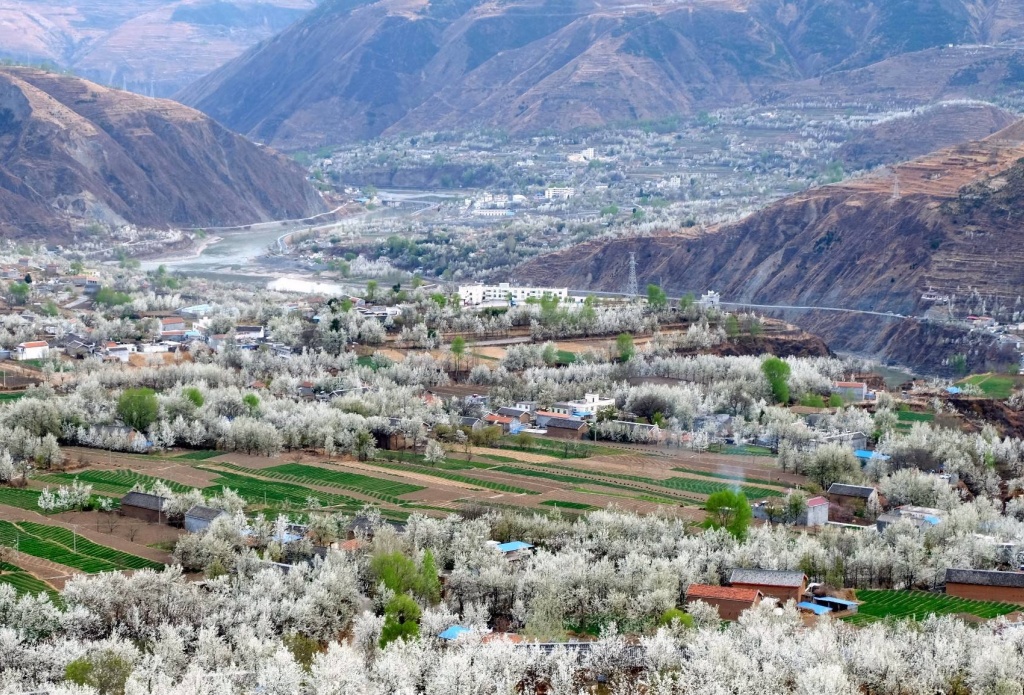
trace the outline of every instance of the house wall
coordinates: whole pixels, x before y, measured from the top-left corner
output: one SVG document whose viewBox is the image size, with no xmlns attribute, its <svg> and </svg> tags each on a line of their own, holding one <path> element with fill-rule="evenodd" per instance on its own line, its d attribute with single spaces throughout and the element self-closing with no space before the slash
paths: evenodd
<svg viewBox="0 0 1024 695">
<path fill-rule="evenodd" d="M 717 608 L 720 616 L 723 620 L 732 621 L 736 621 L 742 612 L 750 608 L 758 602 L 721 599 L 703 598 L 695 597 L 693 600 L 687 599 L 687 605 L 699 600 Z"/>
<path fill-rule="evenodd" d="M 133 518 L 152 523 L 156 523 L 166 521 L 166 515 L 159 511 L 124 504 L 121 508 L 121 515 L 126 517 Z"/>
<path fill-rule="evenodd" d="M 1002 587 L 996 587 L 970 584 L 952 583 L 946 582 L 946 594 L 948 595 L 966 599 L 1024 604 L 1024 588 Z"/>
<path fill-rule="evenodd" d="M 807 516 L 806 525 L 811 526 L 819 526 L 824 525 L 828 522 L 829 510 L 829 505 L 822 504 L 817 506 L 808 508 L 806 515 Z"/>
<path fill-rule="evenodd" d="M 24 360 L 43 359 L 47 357 L 49 352 L 49 347 L 41 347 L 27 348 L 18 351 L 18 360 Z"/>
<path fill-rule="evenodd" d="M 580 440 L 586 433 L 586 427 L 579 431 L 566 429 L 554 428 L 548 428 L 546 436 L 561 439 Z"/>
<path fill-rule="evenodd" d="M 798 587 L 784 587 L 761 585 L 737 583 L 733 582 L 730 586 L 745 588 L 757 589 L 762 593 L 765 598 L 777 598 L 782 604 L 791 598 L 797 602 L 801 601 L 806 587 L 806 582 L 804 582 Z"/>
<path fill-rule="evenodd" d="M 186 516 L 184 520 L 184 528 L 190 533 L 196 533 L 208 529 L 211 523 L 210 521 L 204 519 L 194 518 Z"/>
</svg>

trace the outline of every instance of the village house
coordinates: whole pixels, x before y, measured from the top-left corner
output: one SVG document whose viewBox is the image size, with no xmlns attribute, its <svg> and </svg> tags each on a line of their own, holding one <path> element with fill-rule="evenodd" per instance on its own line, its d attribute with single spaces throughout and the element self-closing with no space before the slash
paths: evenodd
<svg viewBox="0 0 1024 695">
<path fill-rule="evenodd" d="M 585 421 L 566 418 L 552 418 L 547 419 L 543 426 L 548 437 L 564 439 L 580 439 L 587 436 L 589 432 L 589 426 Z"/>
<path fill-rule="evenodd" d="M 507 407 L 502 407 L 497 410 L 498 415 L 511 418 L 522 424 L 531 424 L 531 415 L 530 411 L 517 408 Z"/>
<path fill-rule="evenodd" d="M 153 523 L 159 523 L 167 520 L 167 516 L 162 512 L 167 499 L 163 497 L 147 493 L 133 491 L 126 494 L 120 501 L 121 515 Z"/>
<path fill-rule="evenodd" d="M 844 401 L 851 402 L 859 402 L 867 400 L 868 392 L 868 385 L 864 382 L 835 382 L 832 388 L 832 392 L 840 396 Z"/>
<path fill-rule="evenodd" d="M 1024 604 L 1024 572 L 1017 572 L 947 568 L 945 578 L 946 594 L 964 599 Z"/>
<path fill-rule="evenodd" d="M 510 432 L 514 421 L 511 417 L 499 415 L 495 413 L 489 413 L 484 417 L 484 421 L 489 425 L 494 425 L 501 426 L 504 432 L 506 433 Z"/>
<path fill-rule="evenodd" d="M 185 514 L 184 521 L 184 525 L 186 530 L 191 533 L 196 533 L 207 530 L 215 519 L 226 514 L 225 510 L 208 507 L 201 505 L 195 505 Z"/>
<path fill-rule="evenodd" d="M 21 361 L 48 358 L 50 349 L 49 344 L 45 341 L 29 341 L 21 343 L 16 346 L 15 356 L 17 360 Z"/>
<path fill-rule="evenodd" d="M 764 597 L 761 591 L 755 588 L 739 587 L 727 587 L 699 584 L 691 584 L 686 592 L 686 605 L 691 604 L 697 601 L 701 601 L 716 608 L 722 620 L 731 621 L 736 621 L 744 611 L 758 604 Z"/>
<path fill-rule="evenodd" d="M 765 597 L 775 598 L 784 603 L 789 600 L 800 601 L 805 593 L 808 578 L 801 572 L 795 571 L 753 569 L 737 568 L 732 570 L 729 583 L 733 587 L 756 589 Z"/>
<path fill-rule="evenodd" d="M 833 483 L 828 489 L 827 494 L 829 501 L 833 504 L 855 510 L 863 510 L 869 506 L 877 504 L 878 498 L 878 492 L 874 487 L 854 485 L 839 483 Z"/>
<path fill-rule="evenodd" d="M 176 316 L 162 318 L 160 320 L 160 331 L 161 335 L 171 332 L 182 331 L 183 333 L 187 327 L 183 318 Z"/>
</svg>

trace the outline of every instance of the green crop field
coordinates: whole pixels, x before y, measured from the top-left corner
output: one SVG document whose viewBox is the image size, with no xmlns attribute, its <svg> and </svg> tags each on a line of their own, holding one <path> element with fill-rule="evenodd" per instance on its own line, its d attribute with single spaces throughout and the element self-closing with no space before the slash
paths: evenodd
<svg viewBox="0 0 1024 695">
<path fill-rule="evenodd" d="M 90 573 L 150 567 L 158 570 L 162 565 L 146 559 L 97 544 L 79 535 L 75 537 L 71 531 L 62 528 L 29 522 L 13 523 L 0 520 L 0 544 L 15 547 L 22 553 L 45 559 Z"/>
<path fill-rule="evenodd" d="M 778 485 L 780 481 L 774 481 L 766 479 L 745 477 L 739 474 L 731 474 L 715 473 L 683 467 L 673 467 L 671 470 L 688 474 L 723 480 L 735 481 L 741 483 L 748 483 L 770 485 Z"/>
<path fill-rule="evenodd" d="M 270 506 L 286 506 L 306 509 L 308 497 L 316 498 L 322 506 L 333 507 L 340 507 L 347 511 L 356 511 L 364 506 L 365 502 L 348 496 L 314 490 L 301 485 L 271 480 L 265 480 L 239 473 L 219 471 L 212 471 L 217 473 L 219 477 L 213 481 L 213 485 L 203 489 L 207 495 L 218 493 L 223 486 L 232 489 L 250 504 L 266 504 Z"/>
<path fill-rule="evenodd" d="M 209 459 L 222 455 L 225 452 L 212 450 L 206 450 L 202 451 L 195 451 L 173 457 L 174 459 L 181 460 L 203 461 Z"/>
<path fill-rule="evenodd" d="M 589 511 L 597 509 L 595 506 L 582 503 L 558 500 L 547 500 L 540 503 L 540 505 L 566 509 L 585 511 Z"/>
<path fill-rule="evenodd" d="M 898 418 L 899 422 L 911 423 L 914 422 L 933 422 L 936 416 L 932 413 L 921 413 L 909 411 L 898 411 Z"/>
<path fill-rule="evenodd" d="M 37 490 L 0 487 L 0 503 L 14 507 L 39 511 L 38 500 L 40 492 Z"/>
<path fill-rule="evenodd" d="M 49 585 L 18 567 L 7 563 L 0 563 L 0 583 L 10 585 L 15 588 L 18 595 L 28 594 L 33 595 L 42 593 L 48 595 L 53 603 L 60 604 L 59 594 Z"/>
<path fill-rule="evenodd" d="M 124 494 L 131 490 L 136 484 L 140 484 L 150 490 L 157 481 L 161 482 L 174 491 L 179 493 L 189 491 L 192 487 L 178 483 L 145 475 L 133 471 L 123 470 L 110 471 L 106 470 L 85 470 L 74 474 L 64 473 L 51 474 L 38 476 L 37 480 L 64 485 L 70 485 L 76 478 L 83 483 L 91 484 L 95 491 L 116 494 Z"/>
<path fill-rule="evenodd" d="M 381 495 L 393 499 L 401 495 L 419 491 L 425 488 L 420 486 L 343 471 L 338 471 L 299 464 L 285 464 L 260 470 L 258 475 L 280 476 L 284 479 L 302 483 L 323 485 L 352 490 L 373 496 Z"/>
<path fill-rule="evenodd" d="M 670 488 L 707 495 L 726 490 L 733 490 L 737 488 L 749 499 L 757 499 L 763 497 L 781 497 L 785 495 L 782 491 L 758 487 L 700 480 L 692 478 L 674 477 L 654 482 L 656 484 Z"/>
<path fill-rule="evenodd" d="M 17 393 L 0 393 L 0 403 L 5 402 L 13 402 L 18 400 L 23 397 L 24 393 L 22 391 Z"/>
<path fill-rule="evenodd" d="M 425 467 L 416 468 L 418 473 L 447 480 L 512 494 L 522 494 L 533 495 L 538 493 L 534 491 L 502 483 L 484 480 L 446 471 Z M 396 470 L 409 470 L 409 466 L 405 466 L 398 464 L 390 464 L 377 461 L 373 465 Z"/>
<path fill-rule="evenodd" d="M 963 613 L 974 615 L 983 618 L 992 618 L 1019 610 L 1021 606 L 1013 604 L 971 600 L 919 591 L 860 590 L 856 592 L 857 599 L 864 602 L 859 608 L 857 614 L 847 617 L 847 621 L 856 624 L 864 624 L 890 617 L 920 620 L 932 615 L 943 615 Z"/>
<path fill-rule="evenodd" d="M 1018 377 L 1012 375 L 988 373 L 970 376 L 958 383 L 963 384 L 971 384 L 979 387 L 986 396 L 997 399 L 1004 399 L 1009 398 L 1018 381 Z"/>
</svg>

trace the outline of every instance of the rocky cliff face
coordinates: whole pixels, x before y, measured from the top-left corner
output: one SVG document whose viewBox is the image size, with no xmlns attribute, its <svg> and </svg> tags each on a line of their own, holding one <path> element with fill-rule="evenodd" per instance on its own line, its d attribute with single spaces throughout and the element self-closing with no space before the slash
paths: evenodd
<svg viewBox="0 0 1024 695">
<path fill-rule="evenodd" d="M 305 179 L 304 172 L 288 159 L 220 127 L 203 114 L 170 101 L 152 99 L 103 87 L 80 79 L 21 68 L 0 68 L 0 231 L 6 236 L 60 237 L 76 225 L 95 221 L 153 227 L 222 226 L 307 216 L 325 210 L 319 195 Z"/>
<path fill-rule="evenodd" d="M 860 67 L 894 56 L 938 46 L 1013 38 L 1024 32 L 1024 14 L 1004 0 L 796 0 L 782 4 L 774 0 L 695 0 L 686 3 L 577 0 L 514 0 L 498 3 L 480 0 L 328 0 L 306 18 L 183 91 L 179 97 L 242 133 L 282 147 L 313 147 L 387 134 L 487 126 L 519 132 L 580 127 L 667 116 L 771 97 L 776 87 Z M 817 88 L 812 83 L 783 94 L 796 98 Z M 1005 68 L 980 77 L 981 82 L 1005 79 Z"/>
<path fill-rule="evenodd" d="M 834 307 L 878 313 L 865 315 L 812 312 L 786 313 L 787 319 L 825 338 L 834 349 L 890 356 L 939 370 L 952 353 L 972 352 L 983 359 L 987 347 L 961 344 L 954 333 L 933 325 L 900 321 L 885 314 L 919 316 L 930 306 L 921 298 L 928 290 L 958 298 L 974 293 L 1012 306 L 1024 286 L 1024 237 L 1013 215 L 1024 201 L 1024 125 L 1016 124 L 984 140 L 944 150 L 893 168 L 893 172 L 817 189 L 787 198 L 740 222 L 705 231 L 681 230 L 652 237 L 600 240 L 530 261 L 516 272 L 520 279 L 580 289 L 618 290 L 626 283 L 629 253 L 635 253 L 641 283 L 660 281 L 673 295 L 715 289 L 730 301 L 798 307 Z"/>
</svg>

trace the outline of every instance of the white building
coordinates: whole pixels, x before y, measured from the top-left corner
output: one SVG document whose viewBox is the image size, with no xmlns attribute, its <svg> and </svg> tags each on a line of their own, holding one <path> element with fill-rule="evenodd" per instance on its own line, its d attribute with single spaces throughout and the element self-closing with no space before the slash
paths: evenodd
<svg viewBox="0 0 1024 695">
<path fill-rule="evenodd" d="M 575 191 L 574 188 L 568 187 L 550 187 L 545 190 L 544 197 L 548 200 L 567 200 L 575 195 Z"/>
<path fill-rule="evenodd" d="M 50 347 L 46 341 L 32 341 L 19 344 L 16 348 L 16 359 L 19 360 L 45 359 L 49 354 Z"/>
<path fill-rule="evenodd" d="M 708 290 L 698 301 L 698 305 L 702 308 L 718 307 L 720 303 L 720 294 L 712 290 Z"/>
<path fill-rule="evenodd" d="M 488 303 L 499 303 L 508 304 L 510 300 L 515 304 L 519 304 L 531 298 L 539 299 L 546 295 L 565 301 L 568 297 L 568 288 L 554 288 L 513 286 L 508 283 L 500 283 L 496 285 L 486 285 L 480 284 L 459 286 L 458 293 L 464 305 L 478 305 Z"/>
</svg>

